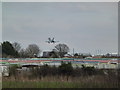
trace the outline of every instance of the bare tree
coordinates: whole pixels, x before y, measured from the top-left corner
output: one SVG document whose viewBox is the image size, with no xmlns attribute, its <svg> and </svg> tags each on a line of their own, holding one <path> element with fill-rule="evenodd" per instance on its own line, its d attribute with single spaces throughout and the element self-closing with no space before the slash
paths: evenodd
<svg viewBox="0 0 120 90">
<path fill-rule="evenodd" d="M 56 51 L 58 52 L 60 57 L 62 57 L 69 52 L 69 47 L 65 44 L 59 44 L 55 46 Z"/>
<path fill-rule="evenodd" d="M 15 42 L 13 43 L 12 44 L 13 48 L 18 52 L 20 51 L 21 47 L 20 43 Z"/>
<path fill-rule="evenodd" d="M 31 57 L 37 57 L 41 51 L 37 45 L 35 44 L 30 44 L 26 49 L 25 51 L 28 56 Z"/>
<path fill-rule="evenodd" d="M 27 55 L 25 49 L 21 49 L 19 53 L 20 57 L 24 58 L 28 56 Z"/>
</svg>

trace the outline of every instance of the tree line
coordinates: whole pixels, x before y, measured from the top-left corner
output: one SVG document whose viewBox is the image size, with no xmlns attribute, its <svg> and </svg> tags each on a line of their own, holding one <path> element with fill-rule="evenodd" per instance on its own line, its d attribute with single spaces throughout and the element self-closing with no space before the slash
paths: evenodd
<svg viewBox="0 0 120 90">
<path fill-rule="evenodd" d="M 39 47 L 38 45 L 34 44 L 29 44 L 27 48 L 23 49 L 25 48 L 22 48 L 20 43 L 16 42 L 12 43 L 8 41 L 3 41 L 5 42 L 1 43 L 0 47 L 0 51 L 2 51 L 2 57 L 5 58 L 28 58 L 41 57 L 39 56 L 42 51 Z M 61 57 L 65 57 L 63 56 L 69 52 L 69 47 L 65 44 L 59 44 L 57 45 L 53 48 L 53 50 L 49 53 L 50 55 L 49 56 L 54 58 Z"/>
</svg>

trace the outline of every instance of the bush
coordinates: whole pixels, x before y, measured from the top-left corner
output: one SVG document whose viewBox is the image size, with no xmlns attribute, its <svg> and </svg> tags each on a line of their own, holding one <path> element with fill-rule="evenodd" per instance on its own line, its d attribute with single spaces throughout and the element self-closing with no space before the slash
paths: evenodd
<svg viewBox="0 0 120 90">
<path fill-rule="evenodd" d="M 17 74 L 16 69 L 19 67 L 16 65 L 12 65 L 14 66 L 10 66 L 10 71 L 9 69 L 10 73 L 10 76 L 16 76 Z"/>
<path fill-rule="evenodd" d="M 59 72 L 60 74 L 69 76 L 70 75 L 73 73 L 73 68 L 71 62 L 65 63 L 66 62 L 61 62 L 61 66 L 59 66 Z"/>
<path fill-rule="evenodd" d="M 95 68 L 93 67 L 95 66 L 89 67 L 91 66 L 87 67 L 83 65 L 82 64 L 82 68 L 81 68 L 84 74 L 87 75 L 94 75 L 96 72 Z"/>
</svg>

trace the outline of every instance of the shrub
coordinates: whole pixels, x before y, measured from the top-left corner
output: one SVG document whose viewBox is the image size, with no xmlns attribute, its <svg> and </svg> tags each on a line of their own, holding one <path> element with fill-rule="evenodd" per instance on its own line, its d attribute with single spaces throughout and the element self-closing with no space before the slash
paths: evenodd
<svg viewBox="0 0 120 90">
<path fill-rule="evenodd" d="M 65 63 L 66 62 L 61 62 L 61 65 L 59 67 L 59 73 L 63 75 L 68 75 L 68 76 L 72 74 L 73 70 L 73 68 L 71 62 Z"/>
<path fill-rule="evenodd" d="M 87 75 L 94 75 L 96 72 L 95 68 L 93 67 L 95 66 L 89 67 L 91 66 L 87 67 L 83 65 L 82 64 L 82 68 L 81 68 L 84 74 Z"/>
<path fill-rule="evenodd" d="M 10 67 L 10 71 L 9 69 L 10 73 L 10 76 L 16 76 L 17 74 L 16 69 L 19 67 L 17 65 L 13 65 L 11 66 Z"/>
</svg>

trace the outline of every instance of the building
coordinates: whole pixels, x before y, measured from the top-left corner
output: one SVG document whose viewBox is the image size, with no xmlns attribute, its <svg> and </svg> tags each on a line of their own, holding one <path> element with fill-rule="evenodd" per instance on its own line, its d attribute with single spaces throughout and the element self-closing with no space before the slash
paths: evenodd
<svg viewBox="0 0 120 90">
<path fill-rule="evenodd" d="M 118 53 L 109 53 L 110 56 L 118 56 Z"/>
<path fill-rule="evenodd" d="M 54 58 L 59 58 L 60 57 L 58 52 L 53 50 L 54 51 L 45 51 L 43 52 L 43 56 L 41 57 L 46 58 L 51 58 L 49 57 Z"/>
<path fill-rule="evenodd" d="M 44 51 L 42 57 L 49 58 L 47 57 L 51 57 L 50 56 L 51 51 Z"/>
</svg>

